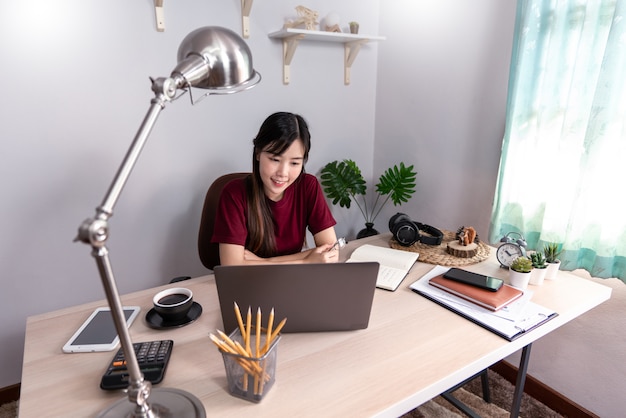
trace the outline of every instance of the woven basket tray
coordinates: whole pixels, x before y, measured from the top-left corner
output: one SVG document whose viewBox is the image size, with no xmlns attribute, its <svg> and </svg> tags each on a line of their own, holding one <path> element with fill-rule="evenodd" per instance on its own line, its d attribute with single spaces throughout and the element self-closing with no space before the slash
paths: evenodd
<svg viewBox="0 0 626 418">
<path fill-rule="evenodd" d="M 474 264 L 482 261 L 488 258 L 490 253 L 489 246 L 479 241 L 476 255 L 470 258 L 464 258 L 453 256 L 447 252 L 447 244 L 452 241 L 456 241 L 456 234 L 452 231 L 442 230 L 444 235 L 441 244 L 437 246 L 420 243 L 415 243 L 408 247 L 400 244 L 392 237 L 390 241 L 390 246 L 395 249 L 419 253 L 418 261 L 436 265 L 449 266 L 462 266 Z"/>
</svg>

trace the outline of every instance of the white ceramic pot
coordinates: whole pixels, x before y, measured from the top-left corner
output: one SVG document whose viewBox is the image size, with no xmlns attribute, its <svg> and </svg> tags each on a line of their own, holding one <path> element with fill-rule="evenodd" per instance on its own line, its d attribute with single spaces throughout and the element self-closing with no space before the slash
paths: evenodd
<svg viewBox="0 0 626 418">
<path fill-rule="evenodd" d="M 547 271 L 545 279 L 548 280 L 556 280 L 557 278 L 557 274 L 560 267 L 560 262 L 558 259 L 556 262 L 552 263 L 546 263 L 548 264 Z"/>
<path fill-rule="evenodd" d="M 547 267 L 543 268 L 533 268 L 531 272 L 531 275 L 529 283 L 532 285 L 542 285 L 546 276 L 547 271 Z"/>
<path fill-rule="evenodd" d="M 530 281 L 531 272 L 518 272 L 512 269 L 509 269 L 509 283 L 510 285 L 519 289 L 526 289 Z"/>
</svg>

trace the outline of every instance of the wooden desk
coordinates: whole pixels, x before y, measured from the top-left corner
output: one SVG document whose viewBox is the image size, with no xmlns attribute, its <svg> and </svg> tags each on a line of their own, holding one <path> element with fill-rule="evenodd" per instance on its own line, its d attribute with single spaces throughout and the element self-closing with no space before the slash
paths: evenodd
<svg viewBox="0 0 626 418">
<path fill-rule="evenodd" d="M 130 329 L 134 342 L 171 338 L 176 342 L 164 381 L 156 387 L 178 388 L 192 393 L 202 401 L 209 416 L 366 416 L 397 417 L 440 394 L 456 384 L 488 367 L 610 298 L 612 289 L 561 271 L 557 280 L 535 287 L 534 301 L 555 310 L 559 316 L 515 341 L 509 342 L 411 291 L 408 286 L 433 266 L 418 262 L 396 292 L 376 290 L 369 327 L 365 330 L 329 333 L 285 334 L 279 344 L 276 383 L 260 404 L 254 404 L 227 394 L 225 371 L 221 356 L 208 337 L 208 333 L 222 328 L 214 279 L 209 275 L 182 283 L 194 291 L 194 299 L 202 305 L 203 313 L 197 321 L 183 328 L 161 331 L 148 328 L 143 319 L 151 307 L 152 296 L 158 291 L 181 283 L 141 291 L 123 296 L 123 304 L 141 306 L 142 312 Z M 23 418 L 47 416 L 93 416 L 126 395 L 119 392 L 110 393 L 99 389 L 99 380 L 114 353 L 94 353 L 62 354 L 61 347 L 95 307 L 107 305 L 103 300 L 27 318 L 19 416 Z M 507 271 L 500 269 L 493 253 L 491 258 L 466 269 L 506 279 Z M 351 243 L 342 251 L 341 258 L 345 261 L 356 246 L 365 243 L 387 245 L 389 233 Z"/>
</svg>

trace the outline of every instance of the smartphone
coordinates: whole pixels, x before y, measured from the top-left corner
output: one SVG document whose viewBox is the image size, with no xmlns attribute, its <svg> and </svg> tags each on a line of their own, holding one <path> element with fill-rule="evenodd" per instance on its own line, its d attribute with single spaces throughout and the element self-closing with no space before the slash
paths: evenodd
<svg viewBox="0 0 626 418">
<path fill-rule="evenodd" d="M 503 280 L 493 277 L 487 276 L 456 268 L 452 268 L 442 276 L 445 278 L 472 285 L 477 287 L 495 292 L 504 284 Z"/>
<path fill-rule="evenodd" d="M 109 308 L 101 307 L 95 310 L 67 342 L 63 347 L 63 352 L 67 353 L 111 351 L 118 347 L 119 339 L 113 320 L 111 313 Z M 140 306 L 128 306 L 123 308 L 127 327 L 129 327 L 138 315 L 140 311 Z"/>
</svg>

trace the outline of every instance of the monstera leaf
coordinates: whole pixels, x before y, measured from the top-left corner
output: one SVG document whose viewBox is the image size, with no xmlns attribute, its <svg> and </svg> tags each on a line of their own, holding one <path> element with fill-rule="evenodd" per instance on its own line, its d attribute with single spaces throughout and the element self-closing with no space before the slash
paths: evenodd
<svg viewBox="0 0 626 418">
<path fill-rule="evenodd" d="M 354 196 L 366 194 L 366 183 L 357 165 L 351 160 L 345 160 L 340 162 L 336 161 L 327 164 L 321 171 L 321 183 L 328 198 L 332 200 L 333 205 L 339 204 L 342 207 L 350 208 L 351 201 Z"/>
<path fill-rule="evenodd" d="M 376 186 L 377 195 L 373 204 L 370 209 L 366 198 L 367 186 L 359 168 L 354 161 L 347 159 L 340 162 L 336 161 L 327 164 L 321 171 L 321 183 L 326 196 L 331 200 L 333 205 L 350 208 L 352 200 L 358 206 L 367 223 L 372 223 L 390 198 L 394 206 L 407 202 L 415 191 L 416 183 L 416 173 L 413 169 L 413 165 L 407 167 L 401 162 L 399 167 L 395 165 L 384 172 Z M 380 197 L 385 196 L 384 200 L 380 204 Z"/>
<path fill-rule="evenodd" d="M 400 167 L 396 166 L 390 168 L 382 174 L 376 187 L 376 191 L 382 195 L 388 195 L 395 206 L 407 202 L 415 191 L 416 183 L 416 172 L 413 172 L 413 165 L 406 167 L 401 161 Z"/>
</svg>

